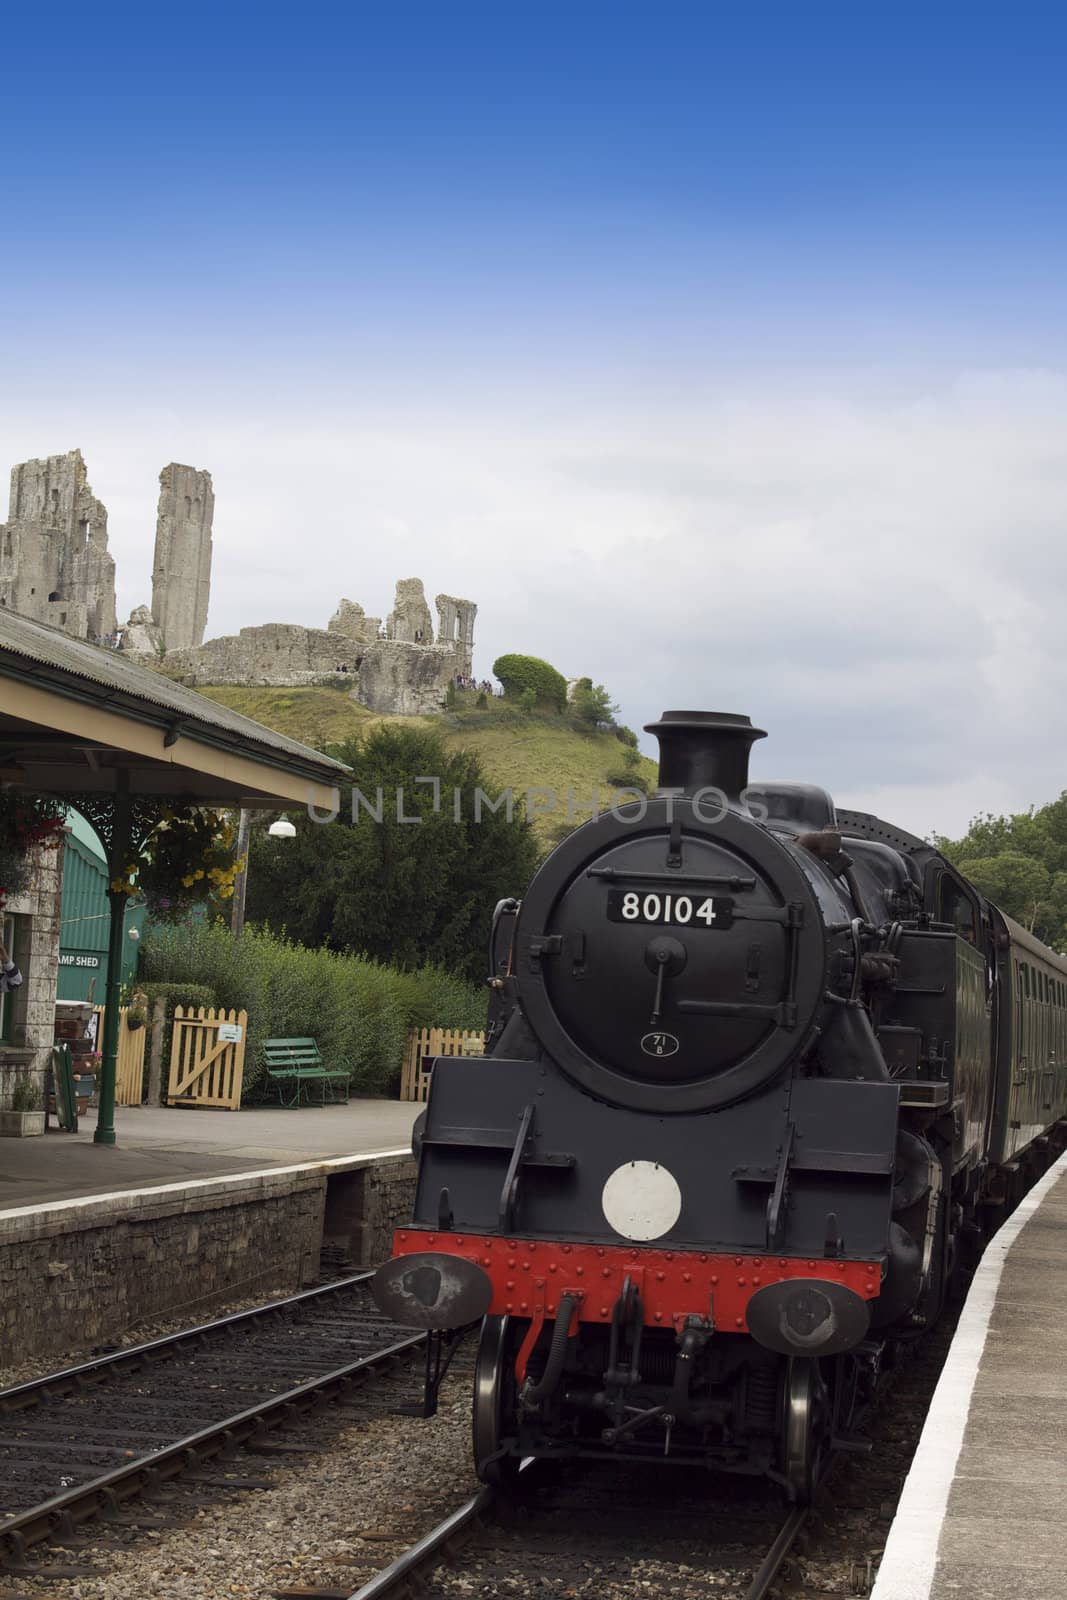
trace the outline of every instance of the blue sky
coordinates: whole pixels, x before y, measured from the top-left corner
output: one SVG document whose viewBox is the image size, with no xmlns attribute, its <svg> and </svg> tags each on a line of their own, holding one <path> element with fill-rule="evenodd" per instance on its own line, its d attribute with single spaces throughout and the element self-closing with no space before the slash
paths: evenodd
<svg viewBox="0 0 1067 1600">
<path fill-rule="evenodd" d="M 1058 608 L 1067 477 L 1065 12 L 1027 5 L 441 4 L 7 7 L 0 109 L 0 316 L 6 380 L 0 400 L 0 463 L 80 446 L 106 505 L 124 605 L 147 598 L 156 473 L 171 458 L 213 470 L 217 499 L 212 634 L 267 619 L 323 623 L 342 592 L 381 612 L 397 576 L 478 599 L 480 670 L 503 648 L 527 647 L 609 684 L 635 725 L 670 703 L 735 702 L 770 728 L 793 775 L 824 777 L 855 803 L 871 796 L 915 827 L 960 827 L 976 808 L 1037 802 L 1064 787 Z M 1033 643 L 1014 697 L 1004 684 L 1020 639 Z"/>
</svg>

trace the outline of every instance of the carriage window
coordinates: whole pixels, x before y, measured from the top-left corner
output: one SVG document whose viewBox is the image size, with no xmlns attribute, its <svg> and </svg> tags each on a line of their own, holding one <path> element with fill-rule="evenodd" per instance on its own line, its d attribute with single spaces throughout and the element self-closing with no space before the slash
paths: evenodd
<svg viewBox="0 0 1067 1600">
<path fill-rule="evenodd" d="M 1028 965 L 1024 963 L 1022 967 L 1024 986 L 1024 994 L 1028 999 L 1031 993 L 1030 980 L 1030 973 Z"/>
</svg>

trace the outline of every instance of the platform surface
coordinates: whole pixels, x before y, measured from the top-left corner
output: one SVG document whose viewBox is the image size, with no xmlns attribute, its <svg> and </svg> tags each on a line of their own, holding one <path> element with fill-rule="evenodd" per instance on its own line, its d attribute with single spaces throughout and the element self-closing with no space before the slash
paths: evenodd
<svg viewBox="0 0 1067 1600">
<path fill-rule="evenodd" d="M 894 1521 L 872 1600 L 1064 1600 L 1067 1589 L 1067 1162 L 1066 1154 L 1046 1173 L 989 1245 L 973 1282 Z"/>
<path fill-rule="evenodd" d="M 409 1149 L 412 1125 L 423 1106 L 409 1102 L 363 1099 L 321 1108 L 241 1110 L 237 1112 L 156 1107 L 116 1108 L 117 1144 L 113 1147 L 94 1145 L 95 1111 L 82 1118 L 77 1135 L 51 1130 L 39 1138 L 0 1138 L 0 1211 L 87 1196 L 312 1162 L 326 1158 Z"/>
</svg>

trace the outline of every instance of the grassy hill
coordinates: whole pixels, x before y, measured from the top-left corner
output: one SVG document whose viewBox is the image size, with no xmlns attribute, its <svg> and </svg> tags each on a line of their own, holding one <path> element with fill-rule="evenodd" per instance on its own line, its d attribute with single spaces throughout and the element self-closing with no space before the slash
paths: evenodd
<svg viewBox="0 0 1067 1600">
<path fill-rule="evenodd" d="M 539 711 L 525 715 L 494 701 L 486 711 L 460 710 L 435 717 L 407 718 L 379 716 L 357 703 L 347 691 L 329 688 L 271 688 L 209 687 L 199 692 L 280 732 L 319 748 L 339 744 L 384 723 L 404 723 L 436 728 L 446 745 L 475 753 L 493 784 L 514 790 L 517 806 L 528 790 L 547 788 L 557 797 L 557 810 L 534 821 L 539 835 L 547 845 L 554 842 L 571 826 L 587 819 L 594 785 L 599 791 L 601 809 L 609 805 L 611 790 L 625 782 L 624 747 L 611 732 L 584 734 L 562 715 Z M 643 757 L 638 775 L 652 787 L 656 777 L 655 763 Z M 567 792 L 573 792 L 574 816 L 567 822 Z M 542 796 L 533 796 L 534 805 L 548 804 Z"/>
</svg>

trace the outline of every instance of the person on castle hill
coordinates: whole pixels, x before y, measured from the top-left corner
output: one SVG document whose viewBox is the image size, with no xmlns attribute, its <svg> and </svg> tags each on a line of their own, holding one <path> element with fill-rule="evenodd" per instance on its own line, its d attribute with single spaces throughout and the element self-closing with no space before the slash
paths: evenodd
<svg viewBox="0 0 1067 1600">
<path fill-rule="evenodd" d="M 18 967 L 11 958 L 7 948 L 0 943 L 0 994 L 6 994 L 23 983 L 23 975 Z"/>
</svg>

